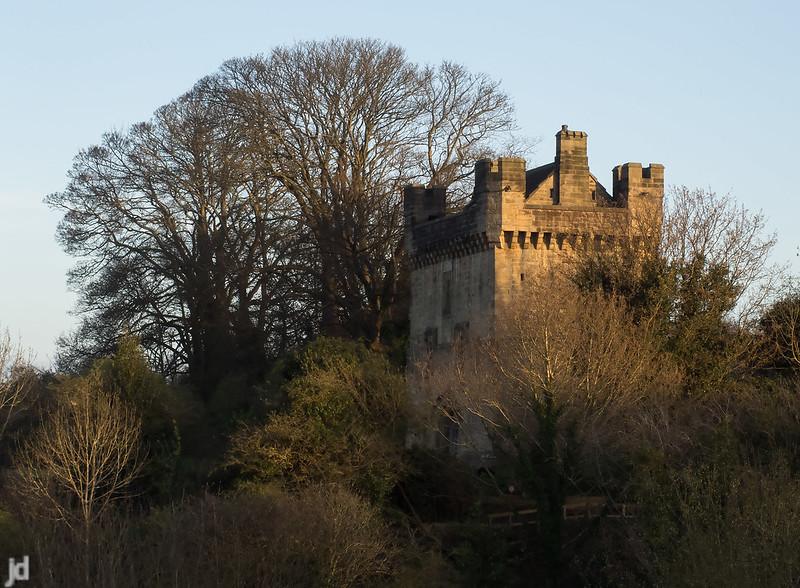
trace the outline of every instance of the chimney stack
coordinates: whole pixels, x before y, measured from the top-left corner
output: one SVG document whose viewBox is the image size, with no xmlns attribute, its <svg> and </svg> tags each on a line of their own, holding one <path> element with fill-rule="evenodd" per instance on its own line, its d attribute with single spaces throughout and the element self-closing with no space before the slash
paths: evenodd
<svg viewBox="0 0 800 588">
<path fill-rule="evenodd" d="M 590 180 L 587 151 L 587 133 L 580 131 L 570 131 L 566 125 L 562 125 L 561 129 L 556 135 L 556 155 L 555 159 L 556 169 L 554 203 L 564 205 L 592 205 L 592 200 L 590 186 Z"/>
</svg>

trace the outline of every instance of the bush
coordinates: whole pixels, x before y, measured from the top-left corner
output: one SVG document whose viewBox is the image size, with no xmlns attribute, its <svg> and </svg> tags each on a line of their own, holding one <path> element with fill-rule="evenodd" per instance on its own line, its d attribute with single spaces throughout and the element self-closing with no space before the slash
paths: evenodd
<svg viewBox="0 0 800 588">
<path fill-rule="evenodd" d="M 291 488 L 300 488 L 317 482 L 339 482 L 353 485 L 357 490 L 375 500 L 380 500 L 391 491 L 404 470 L 402 452 L 405 429 L 405 379 L 389 363 L 383 355 L 368 350 L 358 343 L 341 340 L 320 338 L 300 355 L 300 372 L 283 387 L 288 400 L 286 409 L 273 415 L 263 423 L 243 425 L 232 438 L 228 464 L 238 469 L 244 479 L 263 481 L 277 480 Z"/>
<path fill-rule="evenodd" d="M 22 529 L 17 520 L 7 511 L 0 510 L 0 561 L 6 561 L 4 558 L 22 555 Z"/>
<path fill-rule="evenodd" d="M 652 570 L 660 583 L 671 586 L 795 586 L 800 580 L 800 480 L 792 476 L 785 462 L 779 458 L 760 468 L 739 460 L 735 445 L 723 434 L 712 444 L 713 454 L 689 467 L 671 468 L 662 463 L 644 469 L 641 493 L 643 509 L 641 522 L 645 543 L 649 546 Z"/>
<path fill-rule="evenodd" d="M 397 551 L 377 512 L 354 494 L 337 487 L 315 487 L 295 497 L 279 492 L 221 497 L 207 495 L 179 506 L 156 510 L 143 519 L 116 517 L 99 529 L 89 549 L 85 550 L 78 535 L 61 526 L 38 524 L 28 540 L 34 548 L 37 582 L 42 586 L 60 586 L 84 578 L 84 585 L 124 587 L 133 586 L 217 587 L 270 586 L 371 586 L 388 579 L 393 572 Z"/>
</svg>

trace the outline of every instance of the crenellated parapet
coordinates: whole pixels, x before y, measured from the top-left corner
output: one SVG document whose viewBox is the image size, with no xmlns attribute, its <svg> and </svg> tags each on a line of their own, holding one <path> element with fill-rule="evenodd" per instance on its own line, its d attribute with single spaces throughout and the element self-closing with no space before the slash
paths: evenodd
<svg viewBox="0 0 800 588">
<path fill-rule="evenodd" d="M 446 188 L 442 187 L 435 187 L 427 188 L 421 185 L 411 185 L 404 188 L 404 214 L 406 225 L 413 225 L 437 219 L 445 215 L 446 209 Z"/>
<path fill-rule="evenodd" d="M 405 246 L 414 266 L 429 264 L 444 258 L 465 255 L 489 248 L 486 230 L 486 199 L 473 199 L 462 211 L 451 214 L 445 214 L 445 200 L 446 194 L 444 188 L 427 188 L 416 186 L 408 186 L 404 192 L 404 213 L 406 226 L 405 237 Z"/>
<path fill-rule="evenodd" d="M 502 157 L 497 159 L 482 159 L 475 163 L 475 186 L 474 193 L 476 197 L 494 195 L 503 192 L 512 192 L 524 195 L 526 187 L 526 160 L 518 157 Z"/>
<path fill-rule="evenodd" d="M 544 246 L 544 251 L 560 252 L 574 249 L 575 245 L 595 247 L 618 240 L 640 230 L 645 217 L 660 224 L 664 186 L 664 166 L 652 163 L 644 169 L 639 163 L 628 163 L 614 167 L 612 192 L 608 192 L 589 171 L 587 152 L 588 135 L 584 132 L 569 130 L 565 125 L 556 135 L 556 155 L 553 162 L 527 171 L 525 159 L 514 157 L 480 160 L 475 165 L 475 183 L 471 202 L 460 212 L 446 214 L 446 193 L 443 188 L 407 187 L 404 194 L 407 251 L 416 266 L 432 263 L 449 256 L 462 256 L 489 249 L 530 248 L 538 251 L 543 243 L 556 242 L 557 247 Z"/>
<path fill-rule="evenodd" d="M 641 163 L 634 163 L 630 162 L 614 167 L 613 172 L 613 187 L 612 191 L 615 198 L 625 205 L 630 203 L 631 198 L 644 197 L 663 198 L 664 188 L 664 165 L 652 163 L 647 167 L 643 168 Z"/>
<path fill-rule="evenodd" d="M 613 172 L 613 193 L 616 200 L 628 210 L 631 230 L 635 232 L 644 232 L 654 230 L 660 227 L 663 216 L 664 178 L 664 165 L 652 163 L 647 167 L 642 167 L 642 163 L 629 163 L 614 167 Z"/>
</svg>

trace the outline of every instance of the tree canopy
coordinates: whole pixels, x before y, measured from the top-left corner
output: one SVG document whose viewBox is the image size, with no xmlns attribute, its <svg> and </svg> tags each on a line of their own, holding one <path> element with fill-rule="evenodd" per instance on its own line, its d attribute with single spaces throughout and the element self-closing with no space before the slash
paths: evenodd
<svg viewBox="0 0 800 588">
<path fill-rule="evenodd" d="M 187 372 L 206 396 L 229 369 L 257 370 L 265 358 L 274 357 L 317 332 L 361 336 L 378 346 L 387 320 L 402 323 L 403 277 L 401 186 L 425 177 L 438 184 L 457 184 L 469 175 L 471 164 L 514 126 L 511 101 L 490 78 L 448 62 L 433 68 L 412 64 L 400 48 L 376 40 L 336 40 L 277 48 L 268 55 L 230 61 L 178 99 L 159 109 L 151 119 L 122 132 L 111 132 L 76 157 L 66 190 L 48 196 L 47 203 L 64 214 L 57 236 L 66 251 L 80 259 L 68 277 L 80 296 L 78 307 L 82 320 L 76 333 L 62 341 L 61 365 L 76 368 L 90 358 L 110 352 L 118 335 L 128 330 L 138 336 L 158 370 L 171 375 Z"/>
</svg>

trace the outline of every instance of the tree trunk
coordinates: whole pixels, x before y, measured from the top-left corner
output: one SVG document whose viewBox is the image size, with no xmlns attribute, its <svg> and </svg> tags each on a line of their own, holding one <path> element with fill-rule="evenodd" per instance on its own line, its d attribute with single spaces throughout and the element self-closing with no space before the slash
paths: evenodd
<svg viewBox="0 0 800 588">
<path fill-rule="evenodd" d="M 335 255 L 329 251 L 321 251 L 321 326 L 321 334 L 332 337 L 346 337 L 346 332 L 341 323 L 339 317 L 339 307 L 337 299 L 337 287 L 335 274 L 336 260 Z"/>
</svg>

